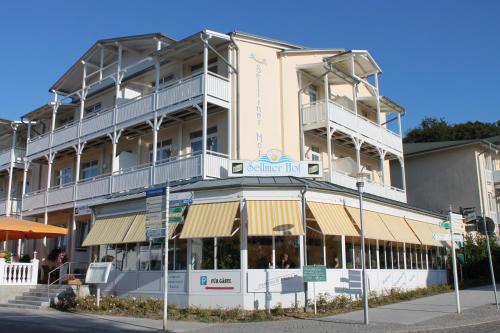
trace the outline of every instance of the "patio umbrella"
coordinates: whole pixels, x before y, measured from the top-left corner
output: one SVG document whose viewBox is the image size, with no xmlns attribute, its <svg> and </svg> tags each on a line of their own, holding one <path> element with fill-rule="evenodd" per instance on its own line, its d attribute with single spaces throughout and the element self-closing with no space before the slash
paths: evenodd
<svg viewBox="0 0 500 333">
<path fill-rule="evenodd" d="M 67 229 L 41 223 L 24 220 L 11 217 L 0 217 L 0 241 L 8 240 L 29 239 L 40 239 L 46 237 L 54 237 L 67 235 L 68 231 Z"/>
</svg>

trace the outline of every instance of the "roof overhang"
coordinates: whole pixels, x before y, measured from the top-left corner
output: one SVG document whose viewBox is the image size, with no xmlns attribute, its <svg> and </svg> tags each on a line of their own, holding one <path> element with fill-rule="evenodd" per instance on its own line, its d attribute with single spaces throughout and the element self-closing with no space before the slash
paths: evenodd
<svg viewBox="0 0 500 333">
<path fill-rule="evenodd" d="M 405 108 L 388 98 L 384 96 L 380 96 L 379 100 L 380 104 L 380 111 L 383 113 L 392 113 L 394 112 L 402 114 L 406 113 L 405 112 Z M 364 96 L 362 97 L 357 97 L 358 102 L 362 104 L 366 107 L 374 111 L 378 110 L 377 109 L 377 96 Z"/>
<path fill-rule="evenodd" d="M 382 71 L 378 64 L 375 61 L 368 51 L 364 50 L 349 50 L 333 56 L 327 59 L 328 63 L 343 70 L 344 71 L 352 74 L 352 62 L 354 62 L 354 75 L 361 78 L 365 78 L 369 76 L 381 73 Z"/>
<path fill-rule="evenodd" d="M 298 65 L 297 69 L 306 73 L 314 79 L 318 79 L 327 75 L 328 77 L 328 81 L 331 85 L 348 84 L 353 84 L 358 83 L 359 80 L 352 76 L 347 72 L 343 71 L 343 70 L 333 66 L 330 66 L 324 62 L 320 62 L 322 63 L 317 63 Z"/>
</svg>

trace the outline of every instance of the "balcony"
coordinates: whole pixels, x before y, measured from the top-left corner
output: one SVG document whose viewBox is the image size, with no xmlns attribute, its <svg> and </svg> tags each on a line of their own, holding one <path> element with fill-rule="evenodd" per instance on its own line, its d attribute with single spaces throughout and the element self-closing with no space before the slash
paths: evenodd
<svg viewBox="0 0 500 333">
<path fill-rule="evenodd" d="M 5 198 L 1 199 L 0 200 L 0 216 L 7 215 L 7 209 L 11 210 L 10 211 L 10 215 L 19 215 L 21 211 L 21 200 L 16 198 L 11 198 L 9 203 Z"/>
<path fill-rule="evenodd" d="M 302 110 L 304 131 L 312 130 L 326 127 L 326 123 L 328 119 L 337 130 L 353 136 L 361 137 L 365 142 L 375 146 L 383 148 L 399 155 L 402 153 L 402 139 L 399 135 L 380 125 L 366 118 L 356 114 L 347 108 L 339 104 L 332 101 L 328 101 L 328 118 L 326 113 L 325 100 L 303 105 Z"/>
<path fill-rule="evenodd" d="M 109 108 L 84 118 L 80 121 L 76 121 L 54 130 L 53 134 L 47 133 L 28 140 L 27 153 L 30 158 L 34 158 L 44 155 L 51 146 L 57 150 L 71 147 L 79 138 L 83 141 L 88 141 L 110 133 L 116 128 L 118 130 L 147 121 L 153 118 L 155 110 L 158 116 L 166 115 L 202 102 L 204 89 L 203 88 L 204 83 L 203 74 L 194 76 L 183 79 L 152 94 L 139 97 L 128 101 L 116 107 Z M 214 73 L 208 73 L 206 80 L 206 86 L 208 102 L 225 108 L 229 108 L 230 92 L 230 87 L 228 79 Z"/>
<path fill-rule="evenodd" d="M 401 202 L 407 202 L 406 193 L 401 189 L 389 186 L 374 182 L 367 181 L 365 182 L 364 191 L 367 193 L 374 195 Z M 341 172 L 337 171 L 333 171 L 331 182 L 345 187 L 353 189 L 357 189 L 356 185 L 357 179 Z"/>
<path fill-rule="evenodd" d="M 7 168 L 11 164 L 10 163 L 12 159 L 14 163 L 22 165 L 24 156 L 26 152 L 25 149 L 21 148 L 14 148 L 12 156 L 12 149 L 7 149 L 1 152 L 0 153 L 0 168 L 3 169 Z"/>
<path fill-rule="evenodd" d="M 494 182 L 497 189 L 498 188 L 500 187 L 500 170 L 495 170 L 493 173 Z"/>
<path fill-rule="evenodd" d="M 47 207 L 66 205 L 75 201 L 83 201 L 90 202 L 94 199 L 101 198 L 115 194 L 124 194 L 131 191 L 139 191 L 155 185 L 165 184 L 167 181 L 172 183 L 202 177 L 202 170 L 203 154 L 182 156 L 159 162 L 155 165 L 147 164 L 105 175 L 100 175 L 89 179 L 85 179 L 78 182 L 25 194 L 23 205 L 23 211 L 31 211 L 44 208 L 47 201 Z M 228 163 L 228 156 L 217 152 L 207 152 L 206 158 L 206 174 L 208 178 L 221 178 L 227 176 Z"/>
</svg>

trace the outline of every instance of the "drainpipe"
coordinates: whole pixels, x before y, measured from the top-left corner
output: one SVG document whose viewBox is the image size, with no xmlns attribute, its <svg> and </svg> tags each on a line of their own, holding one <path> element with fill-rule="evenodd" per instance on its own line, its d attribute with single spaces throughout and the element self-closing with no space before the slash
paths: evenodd
<svg viewBox="0 0 500 333">
<path fill-rule="evenodd" d="M 302 216 L 302 220 L 304 232 L 304 236 L 302 238 L 302 248 L 301 246 L 302 252 L 302 266 L 307 265 L 307 232 L 306 209 L 306 200 L 305 195 L 308 190 L 308 185 L 305 185 L 303 189 L 300 192 L 301 198 Z M 304 281 L 304 291 L 305 301 L 304 300 L 305 309 L 303 310 L 307 311 L 308 303 L 308 283 Z"/>
<path fill-rule="evenodd" d="M 236 144 L 236 158 L 240 160 L 240 131 L 239 133 L 240 125 L 240 51 L 238 46 L 234 38 L 234 34 L 230 34 L 230 39 L 236 51 L 236 64 L 237 68 L 236 85 L 236 126 L 235 130 Z"/>
</svg>

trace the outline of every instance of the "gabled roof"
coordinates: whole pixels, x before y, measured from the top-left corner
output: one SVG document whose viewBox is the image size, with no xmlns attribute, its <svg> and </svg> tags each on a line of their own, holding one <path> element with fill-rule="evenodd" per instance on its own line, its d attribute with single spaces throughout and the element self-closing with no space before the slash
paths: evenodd
<svg viewBox="0 0 500 333">
<path fill-rule="evenodd" d="M 403 150 L 406 157 L 434 152 L 449 149 L 454 149 L 463 147 L 471 145 L 481 145 L 488 146 L 492 143 L 494 149 L 496 149 L 500 151 L 500 147 L 495 145 L 494 142 L 500 142 L 500 136 L 483 139 L 460 140 L 450 141 L 429 142 L 415 143 L 407 143 L 403 145 Z"/>
<path fill-rule="evenodd" d="M 296 44 L 294 44 L 284 41 L 267 37 L 260 36 L 240 31 L 235 31 L 228 34 L 237 37 L 243 37 L 251 39 L 254 39 L 269 43 L 274 44 L 279 47 L 283 47 L 285 49 L 304 49 L 304 47 Z"/>
</svg>

